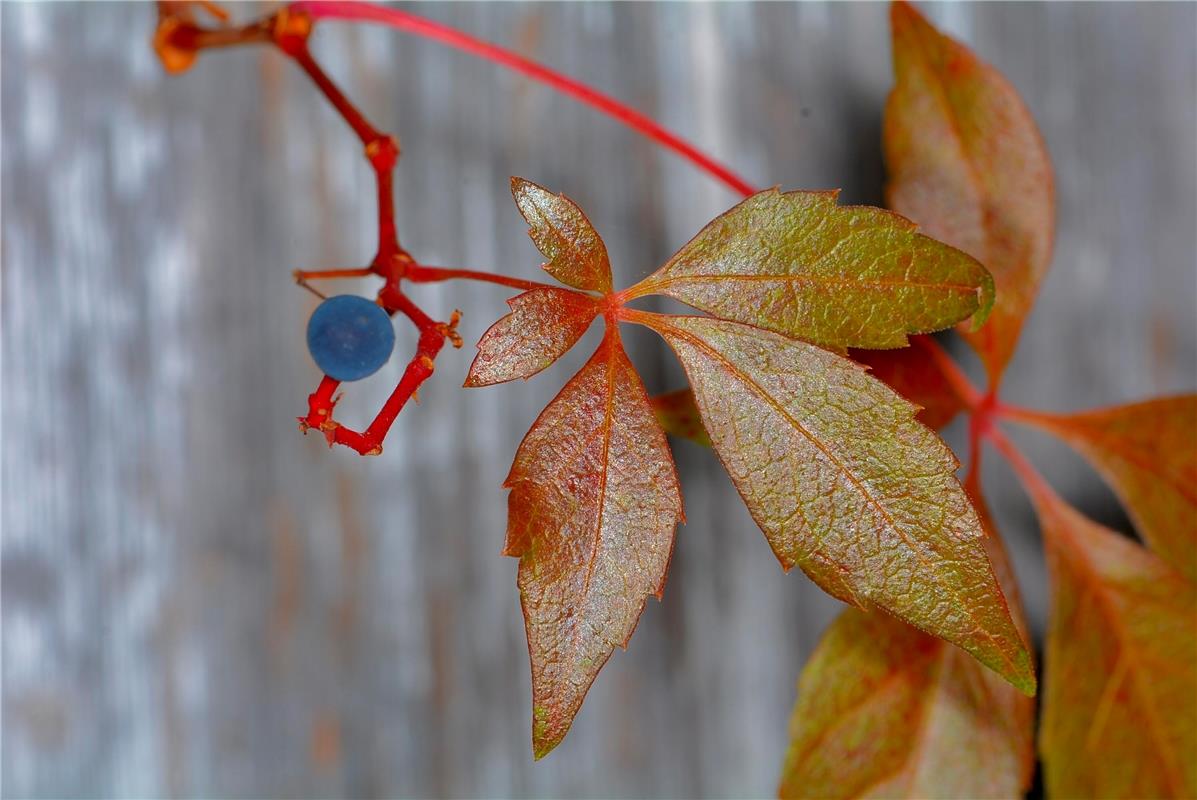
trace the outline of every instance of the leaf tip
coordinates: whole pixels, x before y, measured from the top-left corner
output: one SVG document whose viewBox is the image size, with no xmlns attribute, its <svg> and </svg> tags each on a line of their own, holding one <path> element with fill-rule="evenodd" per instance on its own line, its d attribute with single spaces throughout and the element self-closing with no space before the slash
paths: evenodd
<svg viewBox="0 0 1197 800">
<path fill-rule="evenodd" d="M 511 176 L 509 181 L 512 194 L 518 198 L 518 195 L 531 185 L 531 182 L 519 176 Z"/>
<path fill-rule="evenodd" d="M 973 315 L 969 331 L 975 332 L 986 322 L 994 305 L 996 292 L 993 275 L 987 269 L 983 269 L 983 274 L 981 285 L 977 288 L 978 298 L 978 309 Z"/>
<path fill-rule="evenodd" d="M 891 5 L 890 14 L 891 24 L 894 29 L 895 33 L 914 24 L 921 23 L 926 24 L 925 17 L 907 0 L 894 0 Z"/>
<path fill-rule="evenodd" d="M 1021 693 L 1029 698 L 1037 696 L 1038 683 L 1034 664 L 1030 649 L 1020 640 L 1018 651 L 1014 659 L 1007 662 L 1007 667 L 999 671 L 1000 676 Z"/>
<path fill-rule="evenodd" d="M 536 704 L 533 708 L 533 722 L 532 745 L 534 760 L 539 761 L 553 751 L 563 740 L 569 726 L 553 725 L 549 708 Z"/>
</svg>

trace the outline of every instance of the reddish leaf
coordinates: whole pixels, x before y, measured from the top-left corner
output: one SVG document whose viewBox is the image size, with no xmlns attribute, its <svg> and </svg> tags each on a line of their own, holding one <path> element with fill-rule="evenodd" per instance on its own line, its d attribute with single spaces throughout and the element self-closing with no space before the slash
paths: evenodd
<svg viewBox="0 0 1197 800">
<path fill-rule="evenodd" d="M 599 311 L 599 306 L 594 297 L 565 289 L 547 287 L 530 290 L 507 301 L 513 311 L 499 320 L 487 330 L 477 345 L 478 351 L 464 386 L 477 387 L 530 377 L 548 367 L 569 350 L 587 330 Z"/>
<path fill-rule="evenodd" d="M 1197 797 L 1197 610 L 1197 589 L 1143 547 L 1085 518 L 1046 489 L 1040 489 L 1034 496 L 1046 540 L 1053 595 L 1045 665 L 1046 675 L 1040 745 L 1049 797 Z"/>
<path fill-rule="evenodd" d="M 606 249 L 602 240 L 580 208 L 564 195 L 554 194 L 532 182 L 514 176 L 511 180 L 512 194 L 521 213 L 530 226 L 529 234 L 539 250 L 549 260 L 542 268 L 562 283 L 579 289 L 608 293 L 612 290 L 611 270 Z"/>
<path fill-rule="evenodd" d="M 1034 412 L 1014 412 L 1015 417 L 1057 435 L 1084 455 L 1115 490 L 1146 541 L 1172 564 L 1192 579 L 1197 579 L 1197 395 L 1188 395 L 1069 415 L 1056 415 Z"/>
<path fill-rule="evenodd" d="M 898 797 L 1005 798 L 1022 796 L 1029 787 L 1033 768 L 1034 702 L 957 648 L 884 614 L 845 610 L 830 627 L 804 669 L 791 724 L 791 741 L 778 794 L 784 798 Z M 986 548 L 1024 637 L 1026 628 L 1017 609 L 1015 583 L 999 539 L 991 535 L 985 539 Z"/>
<path fill-rule="evenodd" d="M 628 292 L 634 297 L 655 293 L 667 295 L 722 318 L 743 322 L 832 347 L 894 348 L 907 344 L 907 334 L 940 330 L 976 313 L 978 322 L 986 315 L 993 300 L 993 280 L 979 263 L 965 254 L 916 232 L 914 224 L 892 212 L 864 206 L 836 206 L 836 192 L 780 192 L 775 189 L 757 193 L 711 222 L 660 269 Z"/>
<path fill-rule="evenodd" d="M 697 317 L 669 317 L 639 313 L 628 318 L 653 326 L 675 350 L 687 373 L 705 428 L 739 492 L 785 568 L 796 564 L 829 593 L 864 610 L 880 607 L 930 633 L 956 643 L 1025 692 L 1033 694 L 1035 682 L 1029 653 L 1014 625 L 983 549 L 981 524 L 954 475 L 958 461 L 934 433 L 914 419 L 915 408 L 853 362 L 815 346 L 738 323 Z"/>
<path fill-rule="evenodd" d="M 1018 94 L 999 72 L 977 59 L 968 49 L 938 32 L 905 1 L 892 5 L 893 44 L 896 84 L 886 107 L 883 142 L 889 172 L 888 205 L 922 225 L 928 234 L 976 256 L 992 273 L 998 293 L 989 324 L 966 337 L 984 360 L 994 384 L 1013 353 L 1022 324 L 1050 262 L 1054 216 L 1054 192 L 1049 158 L 1036 126 Z"/>
<path fill-rule="evenodd" d="M 533 676 L 533 744 L 536 758 L 544 756 L 563 739 L 589 687 L 616 645 L 626 646 L 650 593 L 660 597 L 682 507 L 674 464 L 639 377 L 625 355 L 616 330 L 611 327 L 592 359 L 573 377 L 537 419 L 520 446 L 505 485 L 511 488 L 506 554 L 520 557 L 518 580 L 526 624 Z"/>
<path fill-rule="evenodd" d="M 688 388 L 651 397 L 650 401 L 653 407 L 660 425 L 668 434 L 688 439 L 704 446 L 710 446 L 711 442 L 702 424 L 692 393 Z"/>
<path fill-rule="evenodd" d="M 944 428 L 965 406 L 933 359 L 919 347 L 912 346 L 906 348 L 890 350 L 854 350 L 849 354 L 855 361 L 869 367 L 873 375 L 920 408 L 917 416 L 920 422 L 935 430 Z"/>
</svg>

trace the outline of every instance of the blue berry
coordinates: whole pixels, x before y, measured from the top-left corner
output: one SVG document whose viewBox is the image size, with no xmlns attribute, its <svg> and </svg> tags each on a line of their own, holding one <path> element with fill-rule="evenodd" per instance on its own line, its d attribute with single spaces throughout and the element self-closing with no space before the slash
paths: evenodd
<svg viewBox="0 0 1197 800">
<path fill-rule="evenodd" d="M 313 313 L 307 326 L 307 341 L 310 353 L 317 365 L 327 376 L 340 381 L 355 381 L 368 377 L 380 369 L 390 357 L 394 347 L 395 335 L 391 319 L 380 306 L 363 297 L 355 295 L 337 295 L 324 300 Z"/>
</svg>

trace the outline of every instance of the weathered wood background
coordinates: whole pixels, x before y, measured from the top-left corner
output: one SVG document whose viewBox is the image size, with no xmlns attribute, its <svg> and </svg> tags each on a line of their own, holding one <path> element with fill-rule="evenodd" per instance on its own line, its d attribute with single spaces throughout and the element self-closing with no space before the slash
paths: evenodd
<svg viewBox="0 0 1197 800">
<path fill-rule="evenodd" d="M 539 765 L 531 762 L 528 666 L 511 560 L 499 557 L 506 507 L 500 484 L 520 436 L 588 349 L 528 383 L 480 391 L 459 390 L 471 352 L 447 352 L 420 405 L 404 412 L 381 458 L 363 459 L 298 434 L 295 421 L 318 378 L 301 338 L 314 299 L 291 284 L 290 269 L 364 262 L 374 234 L 370 173 L 346 129 L 293 67 L 261 48 L 207 55 L 184 77 L 165 77 L 150 51 L 151 6 L 101 4 L 3 5 L 3 795 L 12 797 L 305 796 L 769 796 L 775 787 L 797 673 L 836 606 L 799 574 L 783 575 L 710 453 L 677 444 L 688 510 L 663 603 L 651 603 L 629 650 L 611 659 L 563 746 Z M 930 14 L 1002 68 L 1027 98 L 1056 161 L 1060 207 L 1057 258 L 1009 375 L 1009 400 L 1057 410 L 1092 406 L 1197 388 L 1197 49 L 1197 5 L 1055 5 L 932 6 Z M 762 184 L 843 189 L 849 202 L 880 202 L 879 125 L 891 80 L 885 5 L 486 5 L 420 6 L 419 12 L 529 54 L 652 113 Z M 315 45 L 334 75 L 404 147 L 397 192 L 402 239 L 422 261 L 534 275 L 539 262 L 507 193 L 507 176 L 521 174 L 576 197 L 605 236 L 622 282 L 646 273 L 735 197 L 705 177 L 596 113 L 465 56 L 396 33 L 326 23 Z M 1034 518 L 1003 466 L 992 458 L 986 475 L 1038 625 L 1045 594 Z M 1023 439 L 1064 494 L 1104 521 L 1123 524 L 1110 495 L 1078 460 L 1053 443 Z M 418 294 L 438 314 L 459 306 L 470 342 L 504 311 L 502 289 L 443 285 Z M 630 334 L 651 390 L 680 386 L 680 374 L 658 342 Z M 350 423 L 370 416 L 399 372 L 396 366 L 352 390 L 338 411 Z"/>
</svg>

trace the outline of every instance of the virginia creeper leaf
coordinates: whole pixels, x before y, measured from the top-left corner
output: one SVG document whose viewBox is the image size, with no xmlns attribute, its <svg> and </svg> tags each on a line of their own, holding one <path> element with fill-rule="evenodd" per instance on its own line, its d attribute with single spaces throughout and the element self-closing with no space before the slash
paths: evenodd
<svg viewBox="0 0 1197 800">
<path fill-rule="evenodd" d="M 1148 401 L 1135 404 L 1068 415 L 1054 415 L 1035 412 L 1019 414 L 1017 418 L 1056 434 L 1087 458 L 1117 493 L 1144 539 L 1171 564 L 1197 581 L 1197 394 Z"/>
<path fill-rule="evenodd" d="M 953 473 L 959 463 L 938 436 L 915 420 L 916 408 L 853 362 L 819 347 L 735 322 L 695 317 L 647 315 L 642 318 L 665 338 L 685 367 L 704 426 L 731 478 L 785 569 L 797 564 L 828 593 L 865 610 L 879 607 L 930 633 L 958 644 L 1026 693 L 1034 693 L 1035 680 L 1029 653 L 1014 625 L 983 548 L 981 524 Z"/>
<path fill-rule="evenodd" d="M 492 325 L 477 344 L 478 351 L 464 386 L 473 387 L 489 385 L 532 376 L 548 367 L 569 350 L 586 331 L 599 311 L 599 306 L 594 297 L 566 289 L 546 287 L 532 289 L 509 300 L 512 311 Z"/>
<path fill-rule="evenodd" d="M 650 593 L 660 596 L 672 550 L 675 526 L 682 518 L 681 497 L 673 461 L 642 384 L 624 352 L 615 329 L 611 327 L 595 354 L 543 411 L 521 443 L 505 485 L 511 489 L 505 554 L 520 557 L 518 579 L 532 665 L 534 754 L 539 759 L 555 747 L 566 734 L 589 687 L 616 645 L 626 646 Z"/>
<path fill-rule="evenodd" d="M 870 369 L 871 374 L 880 379 L 905 398 L 920 407 L 916 416 L 919 421 L 935 430 L 945 427 L 965 406 L 933 360 L 914 346 L 891 350 L 871 350 L 853 349 L 850 353 L 851 358 Z M 650 397 L 660 423 L 667 433 L 707 446 L 711 444 L 695 405 L 692 393 L 688 388 Z"/>
<path fill-rule="evenodd" d="M 1197 589 L 1148 550 L 1082 516 L 1046 489 L 1034 497 L 1046 540 L 1053 598 L 1046 647 L 1044 698 L 1040 740 L 1048 797 L 1197 797 L 1197 609 Z"/>
<path fill-rule="evenodd" d="M 607 252 L 603 241 L 579 207 L 564 195 L 555 194 L 534 183 L 514 176 L 511 180 L 511 190 L 518 208 L 530 227 L 529 234 L 538 249 L 549 261 L 543 265 L 543 269 L 562 283 L 578 289 L 609 293 L 612 289 L 612 275 Z"/>
<path fill-rule="evenodd" d="M 886 615 L 846 609 L 829 628 L 803 671 L 791 724 L 791 741 L 778 794 L 783 798 L 901 797 L 906 798 L 1020 798 L 1030 786 L 1034 759 L 1034 702 L 957 648 Z M 1016 599 L 1016 586 L 999 538 L 991 534 L 983 541 L 1021 632 L 1027 633 Z"/>
<path fill-rule="evenodd" d="M 653 407 L 660 425 L 668 434 L 688 439 L 704 446 L 710 446 L 711 442 L 703 426 L 691 391 L 687 388 L 651 397 L 650 401 Z"/>
<path fill-rule="evenodd" d="M 780 192 L 775 189 L 755 194 L 711 222 L 661 268 L 633 290 L 637 296 L 652 293 L 667 295 L 722 318 L 746 323 L 832 347 L 895 348 L 907 344 L 906 334 L 939 330 L 975 314 L 980 322 L 993 300 L 993 280 L 979 263 L 960 251 L 917 233 L 914 224 L 892 212 L 864 206 L 837 206 L 837 192 Z"/>
<path fill-rule="evenodd" d="M 883 132 L 884 155 L 889 172 L 887 205 L 922 225 L 926 233 L 977 257 L 993 274 L 998 296 L 988 325 L 965 335 L 984 361 L 994 384 L 1014 351 L 1022 324 L 1050 262 L 1054 221 L 1054 193 L 1050 161 L 1039 132 L 1017 92 L 998 71 L 976 58 L 967 48 L 938 32 L 905 1 L 892 5 L 893 46 L 896 84 L 887 102 Z"/>
<path fill-rule="evenodd" d="M 935 430 L 944 428 L 965 406 L 933 359 L 920 347 L 912 346 L 906 348 L 887 350 L 852 350 L 849 355 L 856 361 L 869 367 L 872 374 L 884 382 L 906 399 L 920 407 L 917 417 L 922 423 Z"/>
</svg>

